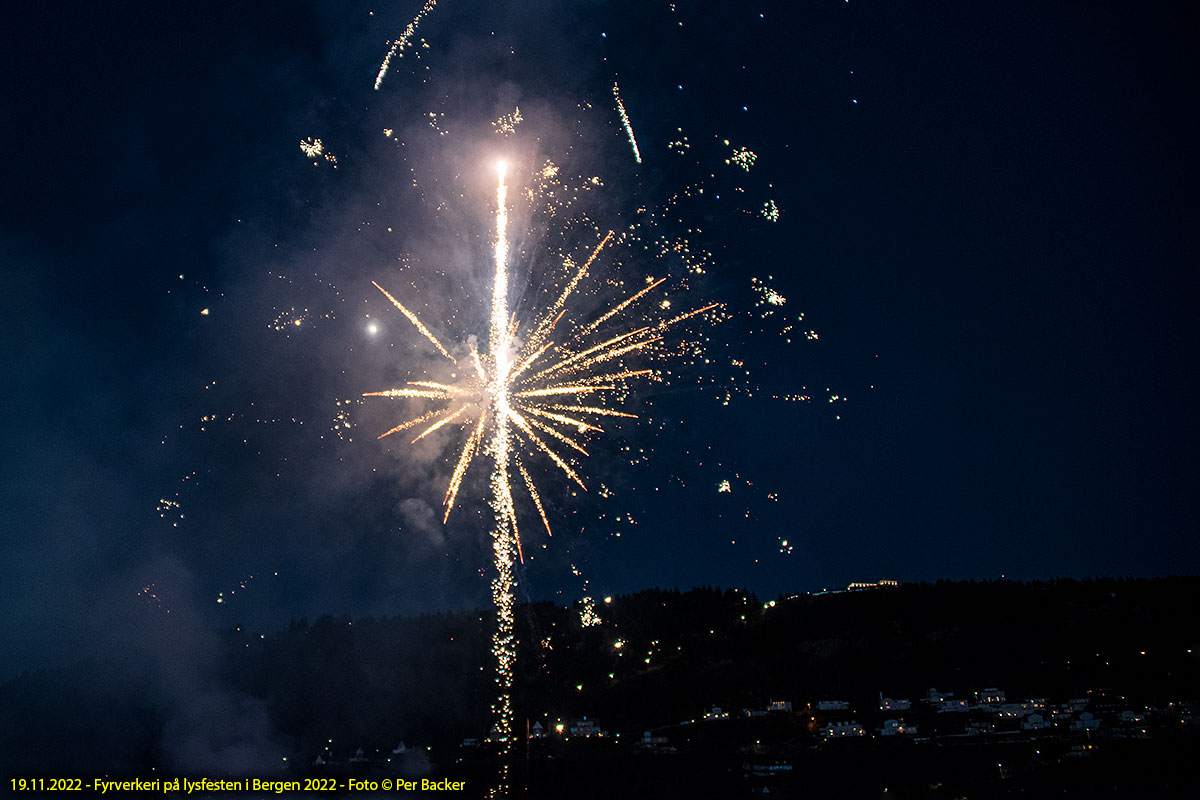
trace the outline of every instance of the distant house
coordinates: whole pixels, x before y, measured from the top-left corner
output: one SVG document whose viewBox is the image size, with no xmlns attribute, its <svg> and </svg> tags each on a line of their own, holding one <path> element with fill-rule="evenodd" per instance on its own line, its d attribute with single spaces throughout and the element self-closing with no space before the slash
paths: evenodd
<svg viewBox="0 0 1200 800">
<path fill-rule="evenodd" d="M 751 718 L 765 716 L 769 713 L 765 710 L 759 709 L 749 709 L 747 708 L 743 710 L 744 715 Z"/>
<path fill-rule="evenodd" d="M 1099 728 L 1101 721 L 1088 711 L 1083 711 L 1079 716 L 1072 724 L 1072 730 L 1094 730 Z"/>
<path fill-rule="evenodd" d="M 969 709 L 969 703 L 964 699 L 958 700 L 951 698 L 942 701 L 937 706 L 938 713 L 952 713 L 959 712 L 966 713 Z"/>
<path fill-rule="evenodd" d="M 1023 718 L 1030 710 L 1027 704 L 1019 703 L 1003 703 L 996 710 L 997 715 L 1003 718 Z"/>
<path fill-rule="evenodd" d="M 880 692 L 880 710 L 908 710 L 911 706 L 911 701 L 904 699 L 884 698 Z"/>
<path fill-rule="evenodd" d="M 885 736 L 908 735 L 917 735 L 917 726 L 911 725 L 906 725 L 902 719 L 886 719 L 879 731 L 880 735 Z"/>
<path fill-rule="evenodd" d="M 1037 713 L 1033 713 L 1022 719 L 1021 728 L 1028 731 L 1049 729 L 1052 725 L 1051 721 L 1046 720 L 1043 715 Z"/>
<path fill-rule="evenodd" d="M 363 748 L 361 746 L 356 749 L 354 756 L 350 758 L 350 763 L 366 763 L 368 760 L 365 756 Z"/>
<path fill-rule="evenodd" d="M 889 588 L 898 586 L 898 580 L 884 579 L 876 582 L 852 582 L 847 588 L 848 591 L 859 591 L 878 588 Z"/>
<path fill-rule="evenodd" d="M 940 691 L 935 688 L 930 688 L 925 700 L 928 702 L 935 705 L 940 703 L 945 700 L 954 698 L 954 692 L 948 692 Z"/>
<path fill-rule="evenodd" d="M 789 701 L 778 701 L 774 700 L 769 703 L 767 710 L 770 711 L 775 711 L 790 712 L 792 709 L 792 703 Z"/>
<path fill-rule="evenodd" d="M 991 705 L 1006 703 L 1006 696 L 1004 692 L 996 688 L 986 688 L 975 692 L 975 701 L 976 705 Z"/>
<path fill-rule="evenodd" d="M 537 739 L 544 738 L 545 734 L 544 728 L 539 721 L 535 721 L 530 730 L 530 738 Z"/>
<path fill-rule="evenodd" d="M 597 720 L 584 716 L 582 719 L 572 721 L 569 728 L 569 732 L 570 736 L 578 736 L 587 738 L 596 737 L 606 737 L 608 733 L 600 728 Z"/>
<path fill-rule="evenodd" d="M 817 707 L 819 711 L 836 711 L 849 710 L 849 705 L 847 701 L 839 700 L 823 700 L 818 702 Z"/>
<path fill-rule="evenodd" d="M 826 740 L 853 737 L 860 737 L 865 736 L 865 729 L 854 720 L 847 721 L 828 722 L 821 731 L 823 736 Z"/>
<path fill-rule="evenodd" d="M 730 716 L 728 712 L 723 711 L 723 709 L 717 706 L 713 706 L 710 711 L 705 713 L 704 718 L 706 720 L 726 719 Z"/>
</svg>

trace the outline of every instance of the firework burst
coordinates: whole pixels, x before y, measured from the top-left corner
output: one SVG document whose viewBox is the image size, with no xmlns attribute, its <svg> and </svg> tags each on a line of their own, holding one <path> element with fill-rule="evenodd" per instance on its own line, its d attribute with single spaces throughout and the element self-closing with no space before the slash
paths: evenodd
<svg viewBox="0 0 1200 800">
<path fill-rule="evenodd" d="M 647 300 L 664 279 L 646 278 L 644 286 L 628 293 L 591 320 L 569 318 L 569 303 L 614 237 L 611 231 L 601 238 L 580 267 L 567 258 L 563 264 L 570 276 L 555 300 L 523 324 L 509 309 L 507 172 L 503 162 L 498 166 L 491 308 L 487 354 L 469 345 L 470 368 L 455 371 L 456 382 L 410 381 L 406 386 L 366 393 L 366 397 L 406 398 L 437 403 L 380 435 L 379 439 L 403 431 L 415 431 L 414 442 L 446 426 L 457 426 L 464 432 L 444 498 L 444 521 L 449 518 L 468 470 L 479 461 L 491 462 L 490 503 L 493 513 L 492 541 L 496 575 L 491 588 L 499 619 L 491 648 L 497 661 L 498 698 L 493 708 L 502 749 L 507 750 L 512 736 L 511 691 L 515 653 L 513 608 L 515 563 L 523 560 L 513 485 L 527 493 L 548 535 L 552 529 L 540 492 L 526 465 L 532 459 L 546 459 L 570 481 L 587 491 L 576 459 L 587 454 L 587 437 L 604 431 L 605 419 L 637 417 L 617 407 L 637 381 L 662 381 L 661 372 L 643 365 L 654 357 L 668 354 L 663 339 L 670 328 L 720 308 L 714 303 L 666 318 L 648 317 L 670 305 Z M 374 285 L 449 362 L 460 364 L 421 320 L 378 283 Z M 626 322 L 640 306 L 646 307 L 638 328 Z"/>
</svg>

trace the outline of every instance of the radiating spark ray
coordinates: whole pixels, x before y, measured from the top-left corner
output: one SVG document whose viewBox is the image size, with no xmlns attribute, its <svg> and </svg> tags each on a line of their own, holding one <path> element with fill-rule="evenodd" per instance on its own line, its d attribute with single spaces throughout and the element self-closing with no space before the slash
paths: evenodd
<svg viewBox="0 0 1200 800">
<path fill-rule="evenodd" d="M 481 413 L 474 429 L 464 446 L 451 477 L 444 500 L 445 510 L 443 524 L 447 521 L 453 507 L 456 496 L 466 472 L 482 437 L 484 426 L 487 419 L 487 413 Z"/>
<path fill-rule="evenodd" d="M 629 370 L 621 372 L 601 375 L 588 376 L 582 380 L 586 383 L 588 381 L 611 380 L 621 380 L 632 377 L 636 377 L 644 375 L 651 375 L 655 372 L 650 369 L 644 369 L 640 370 Z M 603 386 L 598 388 L 610 389 L 615 387 L 609 386 Z"/>
<path fill-rule="evenodd" d="M 545 510 L 542 504 L 541 499 L 532 479 L 518 455 L 515 460 L 518 468 L 523 478 L 530 495 L 547 531 L 548 536 L 552 537 L 552 533 Z"/>
<path fill-rule="evenodd" d="M 722 303 L 714 303 L 678 316 L 668 321 L 662 322 L 656 326 L 659 330 L 663 330 L 677 323 L 689 318 L 713 309 L 721 307 Z"/>
<path fill-rule="evenodd" d="M 644 340 L 613 350 L 596 355 L 561 370 L 569 373 L 593 367 L 599 364 L 662 340 L 663 336 L 658 336 Z"/>
<path fill-rule="evenodd" d="M 584 430 L 590 430 L 599 432 L 603 432 L 603 429 L 580 420 L 551 412 L 544 409 L 530 406 L 522 406 L 524 411 L 550 419 L 557 422 Z"/>
<path fill-rule="evenodd" d="M 596 352 L 630 338 L 644 333 L 650 330 L 648 326 L 612 338 L 585 350 L 574 354 L 536 373 L 531 379 L 536 379 L 558 370 L 572 363 L 580 360 Z"/>
<path fill-rule="evenodd" d="M 509 415 L 517 425 L 532 441 L 542 451 L 567 475 L 586 491 L 586 487 L 573 469 L 543 441 L 538 437 L 526 420 L 518 414 L 510 410 Z"/>
<path fill-rule="evenodd" d="M 419 319 L 416 315 L 404 306 L 382 287 L 374 281 L 371 283 L 390 300 L 396 308 L 402 312 L 435 347 L 448 359 L 452 362 L 457 363 L 456 361 Z"/>
<path fill-rule="evenodd" d="M 543 323 L 536 330 L 531 339 L 540 341 L 540 337 L 549 332 L 562 316 L 561 312 L 551 320 L 550 316 L 557 311 L 563 311 L 566 302 L 601 251 L 610 240 L 614 232 L 609 230 L 584 264 L 578 269 L 557 300 L 553 303 L 543 319 Z"/>
<path fill-rule="evenodd" d="M 558 431 L 534 418 L 526 418 L 526 422 L 553 437 L 586 456 L 589 455 L 587 451 L 577 443 Z"/>
<path fill-rule="evenodd" d="M 477 375 L 484 384 L 488 383 L 485 371 L 478 352 L 473 345 L 471 348 L 471 354 Z"/>
<path fill-rule="evenodd" d="M 551 347 L 553 346 L 553 342 L 548 342 L 533 353 L 520 364 L 510 375 L 510 382 L 514 380 L 526 370 L 542 355 Z"/>
<path fill-rule="evenodd" d="M 456 411 L 432 425 L 415 438 L 412 443 L 416 442 L 451 422 L 467 410 L 470 404 L 465 404 Z"/>
<path fill-rule="evenodd" d="M 447 395 L 462 394 L 461 390 L 456 387 L 445 384 L 429 381 L 408 381 L 409 385 L 425 387 L 444 391 Z"/>
<path fill-rule="evenodd" d="M 534 397 L 551 396 L 559 394 L 582 394 L 605 390 L 615 389 L 617 387 L 610 385 L 602 385 L 596 386 L 580 384 L 572 384 L 525 391 L 516 393 L 515 397 Z"/>
<path fill-rule="evenodd" d="M 423 389 L 391 389 L 381 391 L 364 393 L 363 397 L 370 397 L 374 396 L 395 398 L 400 397 L 422 398 L 443 400 L 451 398 L 445 392 Z"/>
<path fill-rule="evenodd" d="M 377 439 L 381 439 L 393 434 L 407 429 L 423 423 L 445 412 L 446 410 L 442 409 L 429 412 L 400 424 L 377 437 Z"/>
<path fill-rule="evenodd" d="M 579 332 L 579 336 L 585 336 L 597 328 L 606 321 L 619 313 L 643 296 L 664 282 L 667 279 L 663 278 L 655 281 L 634 294 L 618 305 L 611 309 L 595 321 L 589 324 Z"/>
<path fill-rule="evenodd" d="M 623 417 L 637 419 L 637 415 L 601 407 L 572 405 L 554 405 L 546 407 L 554 410 L 573 411 L 595 414 L 599 415 Z"/>
</svg>

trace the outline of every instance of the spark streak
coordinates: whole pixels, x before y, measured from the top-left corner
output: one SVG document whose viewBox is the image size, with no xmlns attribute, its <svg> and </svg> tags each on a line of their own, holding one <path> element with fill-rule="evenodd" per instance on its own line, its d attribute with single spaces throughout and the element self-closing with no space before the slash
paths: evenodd
<svg viewBox="0 0 1200 800">
<path fill-rule="evenodd" d="M 613 87 L 613 94 L 615 99 L 618 112 L 630 143 L 637 163 L 641 164 L 642 160 L 632 127 L 621 98 L 618 83 L 614 80 Z"/>
<path fill-rule="evenodd" d="M 412 419 L 400 424 L 377 437 L 377 439 L 382 439 L 390 435 L 407 429 L 423 423 L 438 416 L 444 412 L 441 410 L 435 410 Z"/>
<path fill-rule="evenodd" d="M 378 72 L 374 85 L 375 90 L 379 89 L 388 70 L 392 58 L 397 55 L 403 57 L 403 49 L 408 46 L 409 40 L 416 30 L 422 18 L 430 12 L 436 4 L 437 0 L 428 0 L 415 17 L 409 24 L 398 38 L 391 43 L 391 47 L 384 59 Z"/>
<path fill-rule="evenodd" d="M 444 392 L 427 389 L 393 389 L 374 392 L 364 393 L 363 396 L 402 397 L 417 398 L 440 399 L 446 399 L 448 395 Z"/>
<path fill-rule="evenodd" d="M 469 405 L 464 405 L 452 414 L 436 422 L 411 441 L 416 442 L 451 422 L 468 409 Z"/>
<path fill-rule="evenodd" d="M 509 763 L 506 756 L 511 748 L 512 730 L 511 692 L 516 654 L 514 600 L 513 554 L 519 547 L 515 523 L 515 511 L 508 472 L 511 455 L 509 418 L 518 418 L 510 406 L 508 377 L 510 333 L 507 300 L 508 287 L 507 264 L 508 251 L 506 194 L 506 164 L 502 161 L 497 165 L 498 183 L 494 257 L 495 275 L 493 287 L 489 344 L 489 355 L 493 365 L 492 380 L 489 387 L 493 425 L 489 450 L 494 466 L 491 478 L 492 506 L 495 524 L 492 537 L 496 577 L 492 583 L 493 602 L 497 610 L 497 627 L 493 636 L 492 651 L 497 663 L 496 680 L 498 695 L 494 710 L 501 751 L 500 789 L 506 790 Z"/>
<path fill-rule="evenodd" d="M 401 304 L 389 293 L 377 283 L 372 280 L 372 284 L 390 300 L 397 309 L 401 311 L 436 348 L 449 360 L 456 363 L 456 361 L 419 319 L 416 315 Z"/>
<path fill-rule="evenodd" d="M 658 286 L 667 279 L 663 278 L 653 282 L 607 312 L 588 326 L 581 332 L 585 334 L 597 328 L 607 320 L 620 313 L 633 303 Z"/>
</svg>

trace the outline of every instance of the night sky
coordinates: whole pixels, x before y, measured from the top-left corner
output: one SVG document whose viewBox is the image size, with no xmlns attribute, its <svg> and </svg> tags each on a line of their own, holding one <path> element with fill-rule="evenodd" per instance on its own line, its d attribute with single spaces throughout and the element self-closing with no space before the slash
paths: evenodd
<svg viewBox="0 0 1200 800">
<path fill-rule="evenodd" d="M 137 638 L 146 614 L 172 614 L 202 627 L 245 625 L 270 633 L 300 616 L 406 614 L 487 606 L 491 569 L 484 481 L 471 481 L 445 527 L 440 509 L 458 430 L 419 441 L 374 438 L 405 417 L 401 401 L 358 402 L 362 393 L 399 385 L 437 362 L 437 353 L 370 284 L 378 280 L 450 342 L 486 334 L 494 159 L 512 159 L 511 192 L 548 159 L 569 175 L 601 178 L 572 211 L 618 232 L 695 186 L 659 231 L 712 255 L 679 307 L 723 302 L 727 320 L 678 334 L 707 346 L 706 355 L 670 364 L 671 380 L 641 387 L 628 405 L 640 418 L 590 442 L 586 497 L 545 463 L 535 465 L 555 535 L 548 540 L 524 502 L 519 598 L 569 602 L 652 587 L 745 586 L 766 597 L 863 581 L 1195 574 L 1200 566 L 1195 458 L 1196 234 L 1195 25 L 1182 4 L 777 2 L 439 2 L 375 91 L 379 63 L 421 3 L 59 4 L 9 13 L 1 51 L 5 163 L 0 220 L 6 427 L 0 502 L 0 677 Z M 628 248 L 599 260 L 600 279 L 680 272 L 681 262 Z M 637 165 L 612 99 L 616 79 L 644 161 Z M 524 276 L 553 261 L 530 234 Z M 519 106 L 523 120 L 506 138 L 491 123 Z M 337 159 L 307 158 L 299 143 L 312 137 Z M 725 161 L 743 146 L 757 156 L 748 171 Z M 529 306 L 537 293 L 519 285 L 510 297 Z"/>
</svg>

